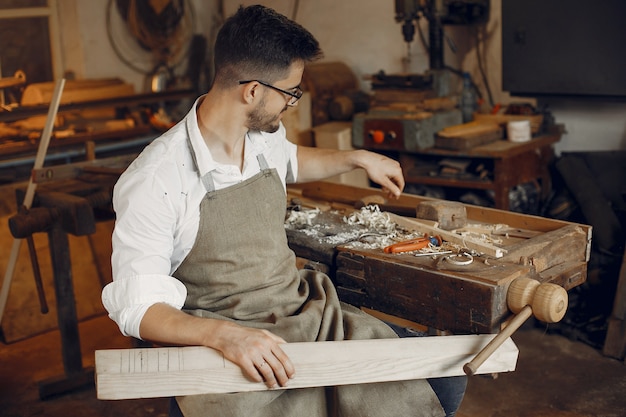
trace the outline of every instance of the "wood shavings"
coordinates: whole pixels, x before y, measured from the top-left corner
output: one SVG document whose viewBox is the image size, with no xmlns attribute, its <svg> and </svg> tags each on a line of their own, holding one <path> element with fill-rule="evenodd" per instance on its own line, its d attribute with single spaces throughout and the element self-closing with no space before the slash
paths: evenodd
<svg viewBox="0 0 626 417">
<path fill-rule="evenodd" d="M 312 209 L 308 210 L 291 210 L 285 221 L 285 228 L 296 231 L 312 238 L 316 238 L 319 244 L 330 246 L 337 246 L 358 239 L 360 236 L 370 231 L 364 226 L 360 225 L 349 226 L 345 224 L 344 216 L 335 211 L 331 211 L 325 212 L 318 209 Z"/>
<path fill-rule="evenodd" d="M 302 210 L 298 211 L 294 210 L 290 210 L 289 215 L 285 222 L 287 226 L 288 225 L 292 226 L 297 229 L 301 229 L 307 226 L 312 226 L 312 221 L 316 218 L 320 211 L 319 209 L 312 209 L 310 210 Z"/>
<path fill-rule="evenodd" d="M 472 223 L 468 223 L 462 228 L 452 230 L 452 232 L 464 237 L 469 237 L 473 239 L 478 239 L 490 244 L 498 245 L 503 243 L 502 239 L 494 236 L 494 233 L 499 230 L 508 228 L 508 226 L 503 224 L 494 224 Z"/>
<path fill-rule="evenodd" d="M 367 249 L 380 249 L 396 242 L 395 235 L 369 235 L 365 237 L 359 236 L 359 238 L 347 243 L 347 246 L 352 248 Z"/>
<path fill-rule="evenodd" d="M 353 212 L 348 216 L 343 218 L 345 222 L 351 225 L 362 225 L 369 229 L 382 233 L 390 233 L 394 232 L 397 226 L 395 222 L 392 221 L 387 212 L 381 212 L 379 206 L 375 204 L 371 204 L 363 207 L 358 211 Z"/>
<path fill-rule="evenodd" d="M 423 233 L 409 229 L 397 224 L 387 212 L 381 212 L 378 205 L 373 204 L 364 207 L 347 215 L 343 215 L 336 211 L 322 211 L 318 209 L 300 210 L 290 210 L 285 222 L 285 228 L 315 239 L 322 245 L 335 247 L 341 245 L 352 248 L 363 249 L 380 249 L 398 242 L 423 237 Z M 411 252 L 411 254 L 424 253 L 435 253 L 452 250 L 445 243 L 441 246 L 430 245 L 418 251 Z"/>
<path fill-rule="evenodd" d="M 344 221 L 350 225 L 365 227 L 369 232 L 362 234 L 346 244 L 351 248 L 368 249 L 380 249 L 400 241 L 422 237 L 421 233 L 412 231 L 408 231 L 394 222 L 387 212 L 381 212 L 379 206 L 375 204 L 370 204 L 352 213 L 348 216 L 344 217 Z"/>
</svg>

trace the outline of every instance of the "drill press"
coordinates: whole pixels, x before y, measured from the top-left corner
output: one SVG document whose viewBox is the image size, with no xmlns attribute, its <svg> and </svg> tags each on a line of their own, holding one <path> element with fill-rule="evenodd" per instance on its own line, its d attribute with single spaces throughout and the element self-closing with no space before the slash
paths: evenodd
<svg viewBox="0 0 626 417">
<path fill-rule="evenodd" d="M 395 20 L 402 24 L 402 34 L 407 46 L 407 63 L 410 59 L 410 48 L 416 34 L 416 26 L 423 17 L 428 21 L 428 36 L 429 70 L 422 74 L 399 74 L 389 75 L 381 71 L 373 77 L 374 104 L 368 112 L 355 115 L 353 123 L 353 146 L 363 148 L 391 151 L 413 151 L 434 146 L 435 133 L 446 127 L 463 123 L 460 111 L 456 107 L 456 101 L 448 99 L 452 94 L 450 86 L 451 69 L 444 64 L 444 40 L 443 25 L 452 24 L 475 24 L 487 22 L 489 13 L 489 0 L 395 0 Z"/>
</svg>

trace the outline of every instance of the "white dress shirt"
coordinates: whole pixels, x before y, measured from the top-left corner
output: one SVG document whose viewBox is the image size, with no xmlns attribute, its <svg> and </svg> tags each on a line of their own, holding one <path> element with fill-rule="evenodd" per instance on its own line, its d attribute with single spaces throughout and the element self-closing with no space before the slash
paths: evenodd
<svg viewBox="0 0 626 417">
<path fill-rule="evenodd" d="M 112 238 L 112 265 L 113 281 L 103 289 L 102 301 L 111 319 L 115 321 L 124 335 L 140 338 L 139 327 L 142 317 L 149 306 L 161 301 L 181 309 L 186 297 L 186 287 L 171 275 L 178 267 L 194 245 L 199 223 L 199 205 L 206 193 L 201 177 L 211 171 L 216 190 L 234 185 L 257 174 L 260 170 L 256 156 L 262 153 L 270 167 L 275 168 L 285 184 L 290 164 L 293 178 L 297 178 L 297 146 L 287 140 L 283 125 L 276 133 L 250 132 L 245 139 L 243 171 L 232 165 L 225 165 L 215 162 L 200 133 L 196 112 L 199 98 L 184 119 L 149 145 L 121 176 L 114 189 L 113 198 L 116 220 Z"/>
</svg>

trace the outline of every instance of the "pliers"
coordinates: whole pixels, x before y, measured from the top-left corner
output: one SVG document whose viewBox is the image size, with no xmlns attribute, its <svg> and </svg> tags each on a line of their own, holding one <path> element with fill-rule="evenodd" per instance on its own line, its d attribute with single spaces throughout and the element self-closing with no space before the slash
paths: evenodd
<svg viewBox="0 0 626 417">
<path fill-rule="evenodd" d="M 413 239 L 401 242 L 386 247 L 382 250 L 386 253 L 400 253 L 414 251 L 421 249 L 431 244 L 439 247 L 442 243 L 442 237 L 438 236 L 431 236 Z"/>
</svg>

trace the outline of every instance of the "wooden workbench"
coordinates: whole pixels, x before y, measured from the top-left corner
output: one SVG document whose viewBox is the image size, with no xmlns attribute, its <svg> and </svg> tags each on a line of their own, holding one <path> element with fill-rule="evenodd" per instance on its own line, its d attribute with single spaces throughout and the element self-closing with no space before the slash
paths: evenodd
<svg viewBox="0 0 626 417">
<path fill-rule="evenodd" d="M 336 285 L 339 296 L 345 302 L 415 322 L 435 329 L 450 331 L 457 334 L 496 332 L 509 313 L 506 306 L 506 293 L 510 283 L 518 277 L 532 277 L 544 282 L 555 282 L 568 289 L 585 282 L 590 242 L 591 228 L 587 226 L 480 207 L 466 205 L 468 220 L 487 223 L 505 223 L 512 227 L 534 231 L 536 236 L 529 239 L 512 239 L 503 248 L 507 253 L 501 257 L 477 256 L 470 266 L 458 267 L 441 264 L 441 259 L 415 257 L 409 254 L 387 254 L 380 250 L 351 248 L 343 244 L 328 244 L 294 230 L 286 230 L 289 244 L 299 257 L 306 259 L 327 272 Z M 23 218 L 20 223 L 19 239 L 41 230 L 35 226 L 46 226 L 53 267 L 57 316 L 60 323 L 64 374 L 39 384 L 41 398 L 74 389 L 93 380 L 92 370 L 82 365 L 78 332 L 68 235 L 82 236 L 94 233 L 98 216 L 110 214 L 110 190 L 127 161 L 114 159 L 101 166 L 97 162 L 37 171 L 32 176 L 40 186 L 37 193 L 37 203 L 26 217 L 33 216 L 35 208 L 50 210 L 51 227 Z M 353 210 L 356 202 L 366 196 L 380 194 L 380 190 L 320 182 L 289 186 L 288 197 L 297 197 L 326 209 L 322 217 L 335 227 L 334 234 L 352 226 L 334 220 Z M 405 194 L 393 205 L 405 214 L 414 210 L 419 202 L 432 199 Z"/>
<path fill-rule="evenodd" d="M 518 277 L 529 277 L 544 282 L 553 282 L 570 289 L 585 282 L 591 239 L 591 226 L 583 225 L 477 206 L 465 205 L 468 221 L 493 224 L 502 224 L 532 232 L 530 238 L 507 238 L 502 245 L 504 255 L 498 258 L 482 255 L 476 257 L 470 266 L 447 265 L 441 258 L 417 257 L 410 254 L 388 254 L 379 249 L 361 249 L 324 242 L 298 230 L 286 230 L 290 245 L 298 257 L 320 264 L 320 269 L 327 272 L 336 285 L 340 298 L 349 303 L 415 322 L 431 328 L 456 333 L 492 333 L 498 331 L 502 322 L 511 316 L 506 304 L 506 294 L 510 283 Z M 288 195 L 306 200 L 310 205 L 318 202 L 321 207 L 350 210 L 361 198 L 382 193 L 377 189 L 353 187 L 339 184 L 319 182 L 288 187 Z M 403 194 L 393 208 L 414 210 L 418 203 L 431 198 Z M 332 220 L 332 210 L 323 216 Z M 337 224 L 334 228 L 348 227 Z"/>
</svg>

